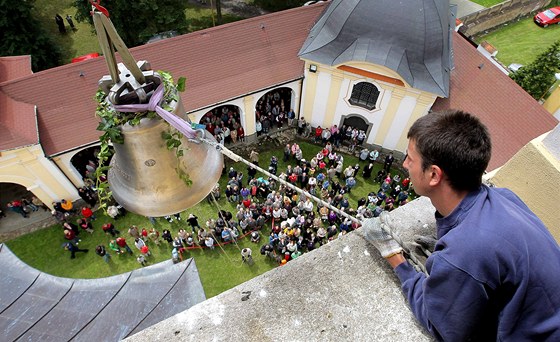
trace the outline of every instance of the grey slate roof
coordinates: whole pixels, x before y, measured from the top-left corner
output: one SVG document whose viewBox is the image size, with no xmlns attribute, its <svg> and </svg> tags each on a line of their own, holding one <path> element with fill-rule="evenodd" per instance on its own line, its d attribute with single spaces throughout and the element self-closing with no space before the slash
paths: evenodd
<svg viewBox="0 0 560 342">
<path fill-rule="evenodd" d="M 332 66 L 336 66 L 349 62 L 367 62 L 388 67 L 396 72 L 412 87 L 444 97 L 449 96 L 450 60 L 450 9 L 448 0 L 408 0 L 404 6 L 401 1 L 389 0 L 333 0 L 311 31 L 299 54 L 301 58 Z"/>
<path fill-rule="evenodd" d="M 55 277 L 32 268 L 21 261 L 4 244 L 0 244 L 0 288 L 2 292 L 0 296 L 0 335 L 3 341 L 27 340 L 34 341 L 119 341 L 165 319 L 183 311 L 206 299 L 194 260 L 191 259 L 175 264 L 170 260 L 111 277 L 96 279 L 74 279 Z"/>
</svg>

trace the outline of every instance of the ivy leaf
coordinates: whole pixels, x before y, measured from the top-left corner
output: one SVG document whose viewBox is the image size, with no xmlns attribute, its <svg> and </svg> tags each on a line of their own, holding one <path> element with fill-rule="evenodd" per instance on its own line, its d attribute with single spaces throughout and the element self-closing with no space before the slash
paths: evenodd
<svg viewBox="0 0 560 342">
<path fill-rule="evenodd" d="M 177 91 L 182 92 L 184 92 L 185 91 L 186 79 L 185 77 L 180 77 L 178 80 L 176 88 L 177 88 Z"/>
<path fill-rule="evenodd" d="M 109 129 L 108 128 L 107 133 L 112 141 L 115 143 L 122 144 L 124 143 L 124 138 L 119 129 L 113 127 Z"/>
<path fill-rule="evenodd" d="M 134 126 L 139 124 L 141 119 L 141 118 L 137 116 L 138 117 L 135 117 L 131 120 L 129 121 L 131 126 Z"/>
<path fill-rule="evenodd" d="M 184 154 L 183 150 L 181 149 L 179 149 L 176 154 L 177 157 L 182 157 Z"/>
<path fill-rule="evenodd" d="M 167 145 L 167 149 L 170 150 L 174 148 L 174 140 L 172 139 L 168 139 L 166 145 Z"/>
</svg>

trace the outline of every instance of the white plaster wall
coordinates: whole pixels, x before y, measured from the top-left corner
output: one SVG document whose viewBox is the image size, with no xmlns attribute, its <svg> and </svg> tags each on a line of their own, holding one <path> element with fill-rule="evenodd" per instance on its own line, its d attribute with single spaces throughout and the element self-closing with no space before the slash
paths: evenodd
<svg viewBox="0 0 560 342">
<path fill-rule="evenodd" d="M 32 192 L 42 201 L 49 206 L 52 201 L 57 201 L 63 198 L 74 200 L 79 198 L 76 188 L 72 184 L 65 175 L 52 161 L 47 159 L 40 144 L 23 148 L 10 151 L 3 151 L 0 160 L 0 182 L 13 183 L 24 186 L 27 190 Z"/>
<path fill-rule="evenodd" d="M 331 74 L 327 73 L 319 73 L 318 76 L 317 86 L 314 100 L 311 124 L 313 127 L 322 126 L 323 124 L 323 119 L 327 110 L 328 95 L 330 91 L 331 83 L 332 79 Z"/>
<path fill-rule="evenodd" d="M 378 132 L 380 125 L 390 101 L 392 92 L 384 88 L 379 83 L 364 79 L 354 80 L 344 79 L 341 85 L 338 102 L 334 118 L 332 124 L 337 124 L 340 128 L 342 125 L 343 116 L 354 115 L 358 115 L 373 125 L 366 140 L 366 142 L 372 144 Z M 358 82 L 367 82 L 372 83 L 377 86 L 381 93 L 378 108 L 372 111 L 369 111 L 361 107 L 350 105 L 347 100 L 350 98 L 352 87 Z"/>
<path fill-rule="evenodd" d="M 395 149 L 405 129 L 405 127 L 410 118 L 415 107 L 417 103 L 416 98 L 409 96 L 405 96 L 401 101 L 398 108 L 396 115 L 394 117 L 386 137 L 383 143 L 383 147 L 389 149 Z"/>
</svg>

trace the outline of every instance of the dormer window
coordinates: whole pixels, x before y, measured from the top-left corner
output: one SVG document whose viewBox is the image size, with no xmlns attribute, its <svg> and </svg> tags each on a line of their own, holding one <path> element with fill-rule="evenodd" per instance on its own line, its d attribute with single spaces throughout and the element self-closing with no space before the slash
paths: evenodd
<svg viewBox="0 0 560 342">
<path fill-rule="evenodd" d="M 377 100 L 380 94 L 380 92 L 376 86 L 370 83 L 366 82 L 360 82 L 353 87 L 351 96 L 349 100 L 350 104 L 362 107 L 366 109 L 371 110 L 375 109 Z"/>
</svg>

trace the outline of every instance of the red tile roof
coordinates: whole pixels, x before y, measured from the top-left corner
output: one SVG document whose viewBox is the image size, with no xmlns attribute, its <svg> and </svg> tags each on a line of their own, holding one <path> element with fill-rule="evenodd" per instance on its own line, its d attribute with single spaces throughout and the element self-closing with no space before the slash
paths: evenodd
<svg viewBox="0 0 560 342">
<path fill-rule="evenodd" d="M 551 130 L 558 124 L 557 120 L 519 86 L 481 54 L 465 39 L 456 33 L 453 40 L 455 68 L 451 73 L 450 98 L 439 98 L 431 109 L 438 110 L 453 108 L 469 112 L 479 117 L 488 126 L 493 142 L 493 151 L 488 170 L 493 170 L 503 165 L 520 149 L 533 139 Z"/>
<path fill-rule="evenodd" d="M 296 57 L 310 29 L 326 5 L 307 6 L 232 23 L 130 49 L 136 60 L 148 60 L 154 69 L 165 69 L 176 77 L 187 76 L 187 91 L 181 94 L 187 112 L 199 109 L 279 84 L 303 77 L 303 62 Z M 0 148 L 31 143 L 34 127 L 31 108 L 37 105 L 39 136 L 46 154 L 53 155 L 98 141 L 100 132 L 96 131 L 98 120 L 94 115 L 95 103 L 93 99 L 99 79 L 108 72 L 104 59 L 100 58 L 62 66 L 5 82 L 0 85 Z M 558 121 L 519 87 L 481 55 L 465 40 L 455 34 L 454 39 L 455 68 L 451 74 L 451 93 L 449 99 L 437 99 L 433 109 L 457 108 L 477 114 L 489 128 L 494 142 L 494 150 L 489 170 L 502 165 L 530 140 L 554 128 Z M 5 117 L 8 112 L 14 117 Z"/>
<path fill-rule="evenodd" d="M 184 75 L 187 79 L 187 90 L 181 94 L 187 112 L 195 110 L 303 77 L 303 63 L 296 55 L 307 37 L 309 30 L 326 5 L 316 5 L 297 8 L 232 23 L 130 49 L 136 60 L 148 60 L 155 70 L 161 69 L 171 72 L 175 79 Z M 8 96 L 11 100 L 38 106 L 39 137 L 47 155 L 53 155 L 97 141 L 100 134 L 96 129 L 99 120 L 94 116 L 95 104 L 93 97 L 98 87 L 97 83 L 101 77 L 108 74 L 104 58 L 98 58 L 47 70 L 0 85 L 0 96 Z"/>
<path fill-rule="evenodd" d="M 27 104 L 10 99 L 2 92 L 0 92 L 0 151 L 13 149 L 38 143 L 38 132 L 34 105 Z M 30 56 L 16 56 L 14 57 L 0 57 L 0 83 L 32 74 Z"/>
<path fill-rule="evenodd" d="M 0 83 L 18 78 L 32 74 L 31 63 L 31 58 L 30 54 L 25 56 L 12 56 L 0 57 Z"/>
</svg>

